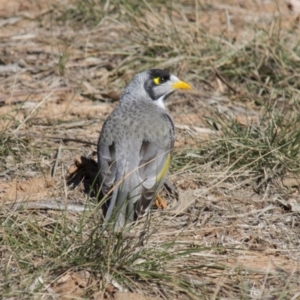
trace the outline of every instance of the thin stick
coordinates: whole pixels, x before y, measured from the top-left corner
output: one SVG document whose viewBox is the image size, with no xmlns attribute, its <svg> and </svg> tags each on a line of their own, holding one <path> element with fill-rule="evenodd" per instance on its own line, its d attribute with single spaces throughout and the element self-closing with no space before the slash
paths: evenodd
<svg viewBox="0 0 300 300">
<path fill-rule="evenodd" d="M 229 82 L 225 80 L 219 72 L 214 66 L 211 61 L 211 65 L 215 73 L 216 77 L 220 79 L 228 88 L 236 94 L 237 94 L 241 93 L 233 87 Z"/>
</svg>

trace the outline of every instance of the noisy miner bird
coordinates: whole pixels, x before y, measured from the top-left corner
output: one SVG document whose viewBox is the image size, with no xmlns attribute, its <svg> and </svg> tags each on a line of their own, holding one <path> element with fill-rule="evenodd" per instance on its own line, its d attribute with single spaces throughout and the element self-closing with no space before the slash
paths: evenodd
<svg viewBox="0 0 300 300">
<path fill-rule="evenodd" d="M 164 100 L 177 89 L 191 89 L 190 85 L 180 80 L 175 76 L 164 70 L 158 69 L 151 69 L 137 74 L 122 93 L 119 104 L 108 117 L 103 126 L 98 143 L 97 152 L 98 156 L 99 176 L 102 196 L 108 196 L 107 201 L 104 205 L 105 216 L 107 223 L 114 222 L 114 229 L 118 231 L 122 230 L 126 224 L 133 221 L 146 212 L 155 199 L 158 191 L 164 182 L 170 165 L 174 141 L 174 125 L 170 116 L 165 108 Z"/>
</svg>

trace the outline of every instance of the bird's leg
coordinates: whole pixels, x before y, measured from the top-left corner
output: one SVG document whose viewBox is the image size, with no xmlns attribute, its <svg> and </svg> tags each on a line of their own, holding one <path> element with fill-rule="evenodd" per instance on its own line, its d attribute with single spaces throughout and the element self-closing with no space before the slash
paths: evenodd
<svg viewBox="0 0 300 300">
<path fill-rule="evenodd" d="M 156 199 L 154 204 L 156 208 L 160 208 L 163 209 L 167 208 L 167 204 L 166 200 L 165 200 L 158 194 L 157 193 Z"/>
<path fill-rule="evenodd" d="M 164 181 L 164 186 L 167 190 L 170 193 L 175 196 L 175 197 L 178 201 L 178 193 L 176 188 L 171 182 L 169 179 L 170 178 L 166 178 L 165 183 Z"/>
</svg>

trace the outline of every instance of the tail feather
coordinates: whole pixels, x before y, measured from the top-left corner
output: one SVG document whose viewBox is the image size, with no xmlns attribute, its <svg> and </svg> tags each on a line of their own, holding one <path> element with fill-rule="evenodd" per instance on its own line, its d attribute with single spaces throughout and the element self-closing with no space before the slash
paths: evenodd
<svg viewBox="0 0 300 300">
<path fill-rule="evenodd" d="M 134 221 L 135 210 L 134 206 L 136 201 L 140 198 L 142 192 L 142 188 L 137 168 L 133 170 L 128 170 L 128 168 L 123 168 L 117 167 L 116 185 L 113 191 L 110 201 L 108 209 L 106 213 L 106 221 L 112 221 L 114 224 L 114 231 L 121 231 L 125 227 L 126 223 Z"/>
</svg>

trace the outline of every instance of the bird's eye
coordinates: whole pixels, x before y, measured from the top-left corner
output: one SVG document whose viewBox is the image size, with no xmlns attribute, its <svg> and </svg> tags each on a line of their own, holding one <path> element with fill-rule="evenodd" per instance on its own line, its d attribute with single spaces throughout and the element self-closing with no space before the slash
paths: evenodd
<svg viewBox="0 0 300 300">
<path fill-rule="evenodd" d="M 161 77 L 155 77 L 153 80 L 153 82 L 157 85 L 159 85 L 161 82 Z"/>
<path fill-rule="evenodd" d="M 164 77 L 155 77 L 154 79 L 153 77 L 153 82 L 157 85 L 159 85 L 165 82 L 166 82 L 167 79 Z"/>
</svg>

